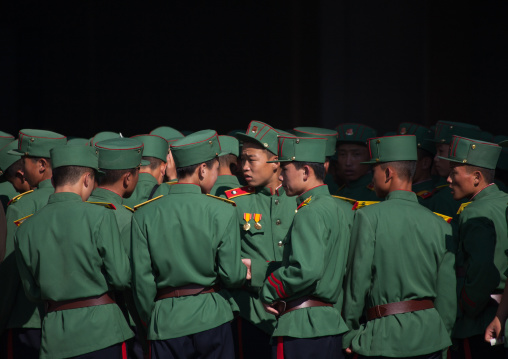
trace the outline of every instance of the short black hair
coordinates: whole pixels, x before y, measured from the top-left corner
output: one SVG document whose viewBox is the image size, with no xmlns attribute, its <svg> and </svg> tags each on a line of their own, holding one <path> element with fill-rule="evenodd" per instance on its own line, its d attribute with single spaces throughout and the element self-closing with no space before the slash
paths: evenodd
<svg viewBox="0 0 508 359">
<path fill-rule="evenodd" d="M 142 168 L 145 167 L 149 167 L 149 169 L 153 171 L 157 169 L 162 163 L 166 163 L 165 162 L 158 158 L 149 156 L 143 156 L 142 159 L 150 162 L 150 164 L 145 166 L 142 166 Z"/>
<path fill-rule="evenodd" d="M 25 156 L 25 158 L 27 158 L 31 160 L 33 161 L 31 162 L 37 162 L 39 159 L 44 158 L 46 162 L 48 162 L 49 165 L 52 166 L 51 161 L 51 159 L 50 158 L 42 157 L 29 156 Z"/>
<path fill-rule="evenodd" d="M 23 162 L 21 158 L 20 158 L 10 166 L 4 171 L 3 175 L 5 179 L 9 181 L 15 178 L 18 171 L 23 171 Z"/>
<path fill-rule="evenodd" d="M 416 170 L 416 161 L 392 161 L 394 162 L 390 162 L 382 163 L 380 164 L 382 169 L 384 170 L 389 166 L 391 166 L 395 171 L 399 177 L 405 179 L 410 180 L 414 177 Z"/>
<path fill-rule="evenodd" d="M 92 174 L 95 178 L 95 170 L 91 168 L 87 167 L 77 166 L 64 166 L 53 169 L 52 173 L 53 181 L 55 187 L 68 184 L 75 184 L 79 179 L 82 175 L 88 172 Z"/>
<path fill-rule="evenodd" d="M 119 181 L 123 175 L 127 173 L 132 173 L 130 174 L 135 175 L 137 168 L 133 168 L 131 169 L 101 169 L 102 172 L 104 172 L 104 175 L 97 178 L 99 185 L 112 185 Z"/>
<path fill-rule="evenodd" d="M 292 162 L 297 170 L 301 170 L 304 166 L 308 166 L 312 168 L 314 172 L 316 178 L 321 181 L 324 181 L 326 174 L 325 168 L 323 163 L 311 162 L 305 162 L 296 161 Z"/>
<path fill-rule="evenodd" d="M 232 154 L 228 154 L 218 157 L 219 161 L 220 167 L 225 168 L 225 167 L 229 168 L 232 173 L 236 173 L 237 169 L 237 163 L 238 159 L 236 155 Z"/>
<path fill-rule="evenodd" d="M 202 163 L 197 163 L 199 164 L 196 164 L 184 167 L 177 167 L 177 178 L 180 179 L 190 176 L 195 172 L 196 168 L 198 168 L 201 164 Z M 215 157 L 205 162 L 201 162 L 204 163 L 208 167 L 212 167 L 214 163 L 214 162 L 218 160 L 217 157 Z"/>
<path fill-rule="evenodd" d="M 487 184 L 490 184 L 494 182 L 495 176 L 495 169 L 487 169 L 487 168 L 470 165 L 466 165 L 466 169 L 469 174 L 475 171 L 477 171 L 481 172 L 482 176 Z"/>
</svg>

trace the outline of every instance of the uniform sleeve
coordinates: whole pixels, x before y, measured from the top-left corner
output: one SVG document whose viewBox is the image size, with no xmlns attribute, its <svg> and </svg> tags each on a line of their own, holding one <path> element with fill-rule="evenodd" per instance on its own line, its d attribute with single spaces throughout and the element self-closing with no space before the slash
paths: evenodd
<svg viewBox="0 0 508 359">
<path fill-rule="evenodd" d="M 247 267 L 241 262 L 241 248 L 239 226 L 237 217 L 233 211 L 222 235 L 222 237 L 218 250 L 217 260 L 218 268 L 218 273 L 222 283 L 227 287 L 240 287 L 245 283 L 246 279 Z"/>
<path fill-rule="evenodd" d="M 115 288 L 120 290 L 129 286 L 131 273 L 128 257 L 122 244 L 120 239 L 120 235 L 116 219 L 113 213 L 106 209 L 98 228 L 97 248 L 99 253 L 102 258 L 106 278 L 109 284 Z"/>
<path fill-rule="evenodd" d="M 462 244 L 461 245 L 468 264 L 466 268 L 464 284 L 459 293 L 458 304 L 460 309 L 466 315 L 474 317 L 481 313 L 490 300 L 490 296 L 494 291 L 500 282 L 500 273 L 494 263 L 494 256 L 496 244 L 496 234 L 494 225 L 491 220 L 484 217 L 469 218 L 461 222 L 460 232 Z"/>
<path fill-rule="evenodd" d="M 131 252 L 132 282 L 132 287 L 135 305 L 143 322 L 148 323 L 152 311 L 157 290 L 154 272 L 153 274 L 151 257 L 145 232 L 142 231 L 138 223 L 137 214 L 135 214 L 132 219 L 131 236 Z"/>
<path fill-rule="evenodd" d="M 326 242 L 327 233 L 323 233 L 324 226 L 320 217 L 309 208 L 299 212 L 295 217 L 290 235 L 291 247 L 287 262 L 283 266 L 268 276 L 261 290 L 260 297 L 261 301 L 270 304 L 278 300 L 295 299 L 305 295 L 311 293 L 315 287 L 316 282 L 322 277 L 324 270 Z"/>
<path fill-rule="evenodd" d="M 374 254 L 375 234 L 375 229 L 371 222 L 362 210 L 358 210 L 355 215 L 355 219 L 353 224 L 349 256 L 349 266 L 347 269 L 346 279 L 344 289 L 344 304 L 342 313 L 345 321 L 350 331 L 345 334 L 343 338 L 343 347 L 346 348 L 350 346 L 352 341 L 360 327 L 360 319 L 363 315 L 365 308 L 365 300 L 371 285 L 372 278 L 371 268 Z"/>
<path fill-rule="evenodd" d="M 30 258 L 30 249 L 28 246 L 28 242 L 27 238 L 20 237 L 18 236 L 23 236 L 23 231 L 18 231 L 15 236 L 14 240 L 15 244 L 15 255 L 20 278 L 23 286 L 24 291 L 28 299 L 36 302 L 41 300 L 41 293 L 40 288 L 35 279 L 33 275 L 33 271 L 31 267 Z M 21 248 L 19 242 L 20 240 L 23 242 Z"/>
</svg>

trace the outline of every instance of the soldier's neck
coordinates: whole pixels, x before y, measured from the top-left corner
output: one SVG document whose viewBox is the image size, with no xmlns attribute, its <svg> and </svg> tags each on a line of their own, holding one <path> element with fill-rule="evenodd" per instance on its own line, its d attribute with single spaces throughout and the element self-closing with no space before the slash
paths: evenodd
<svg viewBox="0 0 508 359">
<path fill-rule="evenodd" d="M 412 190 L 412 181 L 408 180 L 404 180 L 397 177 L 392 177 L 390 180 L 389 193 L 398 190 L 407 191 L 411 192 Z"/>
<path fill-rule="evenodd" d="M 125 198 L 126 190 L 124 186 L 123 185 L 123 180 L 113 184 L 100 185 L 98 188 L 102 188 L 110 191 L 118 195 L 123 198 Z"/>
</svg>

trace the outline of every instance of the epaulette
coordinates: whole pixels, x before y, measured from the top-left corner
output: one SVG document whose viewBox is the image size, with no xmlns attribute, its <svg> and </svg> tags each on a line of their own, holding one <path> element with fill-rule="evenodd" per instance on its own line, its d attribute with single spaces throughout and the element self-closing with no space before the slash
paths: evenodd
<svg viewBox="0 0 508 359">
<path fill-rule="evenodd" d="M 136 211 L 134 209 L 128 206 L 124 205 L 123 205 L 126 209 L 134 213 Z"/>
<path fill-rule="evenodd" d="M 357 201 L 355 199 L 351 199 L 346 197 L 336 196 L 338 195 L 332 195 L 332 197 L 337 198 L 343 200 L 352 204 L 355 204 Z"/>
<path fill-rule="evenodd" d="M 34 214 L 31 214 L 15 221 L 14 222 L 15 225 L 19 227 L 24 221 L 33 215 Z"/>
<path fill-rule="evenodd" d="M 373 183 L 371 183 L 366 186 L 369 190 L 374 191 L 374 187 Z"/>
<path fill-rule="evenodd" d="M 102 206 L 106 208 L 115 210 L 117 209 L 115 205 L 111 203 L 105 202 L 91 202 L 87 201 L 87 203 L 98 205 Z"/>
<path fill-rule="evenodd" d="M 423 190 L 418 192 L 417 191 L 416 195 L 421 198 L 424 199 L 430 198 L 434 193 L 434 191 Z"/>
<path fill-rule="evenodd" d="M 458 210 L 457 213 L 458 214 L 459 214 L 472 202 L 468 202 L 461 204 L 461 205 Z"/>
<path fill-rule="evenodd" d="M 436 212 L 433 212 L 433 213 L 442 218 L 448 223 L 452 223 L 451 222 L 453 218 L 454 217 L 450 217 Z"/>
<path fill-rule="evenodd" d="M 444 188 L 449 187 L 449 184 L 445 184 L 443 185 L 437 186 L 432 192 L 434 193 Z"/>
<path fill-rule="evenodd" d="M 364 207 L 367 206 L 381 202 L 379 201 L 358 201 L 353 205 L 352 210 L 356 210 Z"/>
<path fill-rule="evenodd" d="M 134 206 L 134 211 L 138 210 L 141 207 L 147 204 L 159 199 L 163 197 L 163 195 L 160 195 L 152 199 L 139 204 Z"/>
<path fill-rule="evenodd" d="M 178 183 L 178 180 L 174 180 L 166 182 L 165 183 L 170 186 L 171 186 Z"/>
<path fill-rule="evenodd" d="M 212 198 L 214 198 L 222 201 L 232 205 L 235 206 L 236 206 L 236 203 L 234 201 L 220 197 L 209 194 L 205 194 L 208 196 Z"/>
<path fill-rule="evenodd" d="M 18 195 L 17 195 L 10 200 L 7 205 L 8 205 L 12 204 L 16 202 L 22 197 L 25 195 L 30 193 L 34 191 L 35 190 L 31 190 L 27 191 Z"/>
<path fill-rule="evenodd" d="M 245 186 L 243 187 L 236 188 L 229 190 L 225 191 L 225 194 L 228 199 L 230 199 L 241 196 L 255 193 L 255 188 L 250 186 Z"/>
<path fill-rule="evenodd" d="M 299 209 L 307 205 L 311 202 L 312 196 L 310 196 L 301 203 L 300 203 L 298 207 L 296 208 L 295 213 L 297 213 Z"/>
</svg>

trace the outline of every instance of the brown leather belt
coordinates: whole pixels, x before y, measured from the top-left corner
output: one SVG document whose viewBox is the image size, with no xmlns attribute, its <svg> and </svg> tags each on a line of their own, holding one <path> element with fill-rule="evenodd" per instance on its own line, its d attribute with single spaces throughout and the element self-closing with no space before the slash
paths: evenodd
<svg viewBox="0 0 508 359">
<path fill-rule="evenodd" d="M 295 300 L 287 302 L 281 301 L 277 303 L 277 308 L 279 312 L 279 317 L 292 311 L 299 309 L 314 307 L 322 306 L 326 307 L 330 307 L 334 306 L 330 303 L 325 302 L 313 297 L 309 296 L 305 296 Z"/>
<path fill-rule="evenodd" d="M 383 305 L 378 305 L 367 310 L 367 320 L 373 320 L 379 318 L 385 317 L 391 315 L 412 312 L 434 308 L 432 300 L 425 299 L 427 300 L 410 300 L 398 302 L 391 303 Z"/>
<path fill-rule="evenodd" d="M 46 301 L 46 313 L 57 311 L 73 309 L 95 306 L 108 304 L 112 304 L 116 303 L 110 293 L 106 293 L 98 296 L 62 301 L 52 301 L 50 300 Z"/>
<path fill-rule="evenodd" d="M 198 285 L 191 284 L 186 286 L 174 287 L 169 287 L 163 288 L 158 290 L 155 300 L 156 301 L 168 298 L 174 298 L 194 295 L 211 293 L 220 291 L 220 285 L 215 285 L 210 287 L 206 287 Z"/>
</svg>

